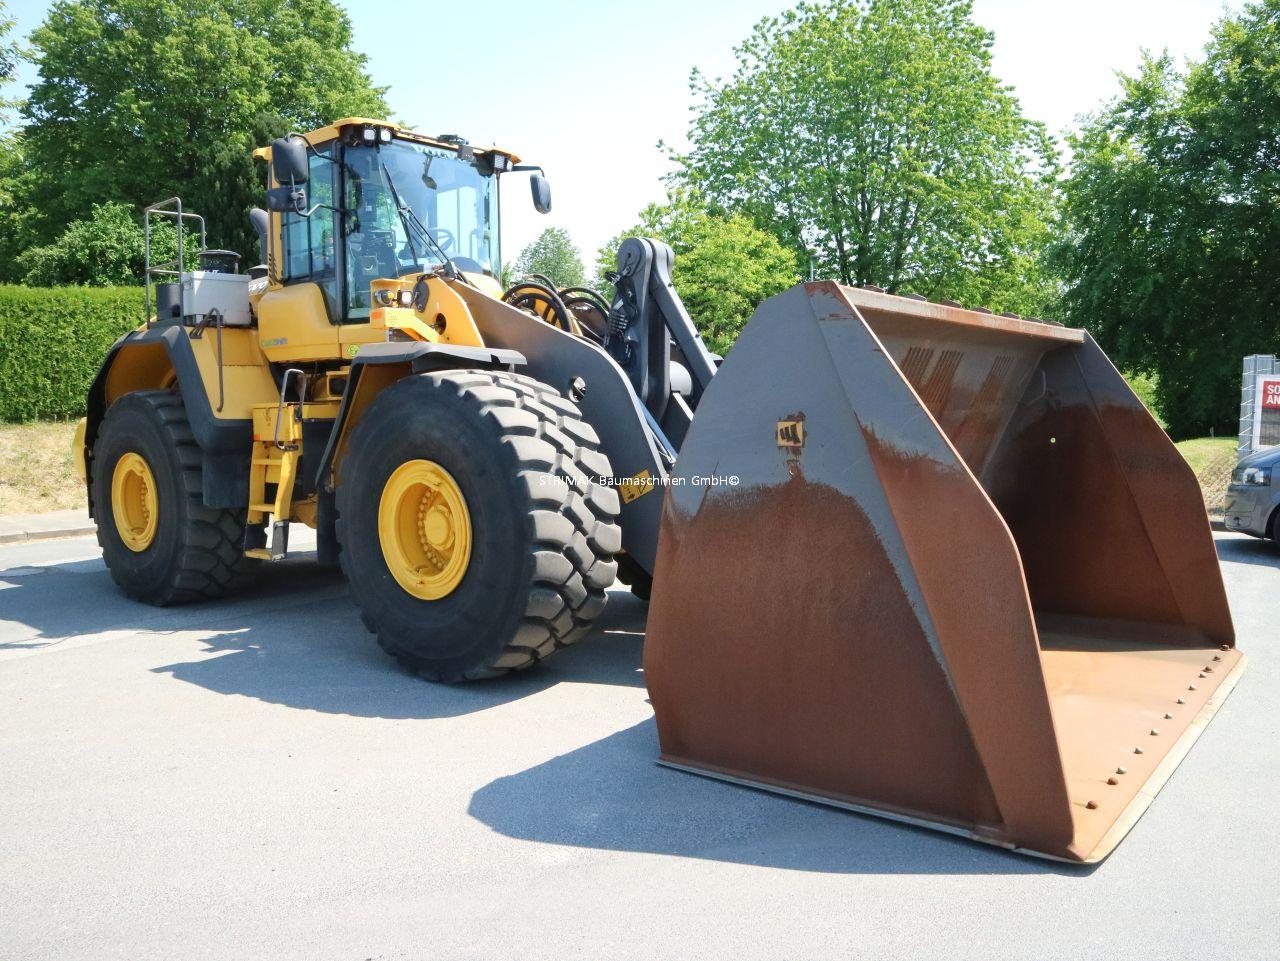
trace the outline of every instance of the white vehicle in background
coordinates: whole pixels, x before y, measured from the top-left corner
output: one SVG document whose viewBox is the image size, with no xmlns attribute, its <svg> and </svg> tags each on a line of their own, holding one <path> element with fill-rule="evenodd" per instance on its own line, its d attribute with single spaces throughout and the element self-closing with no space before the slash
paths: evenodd
<svg viewBox="0 0 1280 961">
<path fill-rule="evenodd" d="M 1224 512 L 1226 529 L 1280 542 L 1280 445 L 1256 451 L 1242 459 L 1234 470 L 1227 492 Z"/>
</svg>

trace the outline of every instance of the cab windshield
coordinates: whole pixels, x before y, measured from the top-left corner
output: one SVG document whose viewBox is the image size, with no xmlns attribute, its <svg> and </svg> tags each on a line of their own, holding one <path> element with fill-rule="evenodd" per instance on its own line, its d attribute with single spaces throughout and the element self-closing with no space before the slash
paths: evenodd
<svg viewBox="0 0 1280 961">
<path fill-rule="evenodd" d="M 448 257 L 462 270 L 496 274 L 498 260 L 497 177 L 481 172 L 474 163 L 460 159 L 455 152 L 399 140 L 387 144 L 348 147 L 343 154 L 343 183 L 345 219 L 347 318 L 355 319 L 369 316 L 371 281 L 418 272 L 442 261 L 440 254 L 400 213 L 393 197 L 396 191 Z"/>
</svg>

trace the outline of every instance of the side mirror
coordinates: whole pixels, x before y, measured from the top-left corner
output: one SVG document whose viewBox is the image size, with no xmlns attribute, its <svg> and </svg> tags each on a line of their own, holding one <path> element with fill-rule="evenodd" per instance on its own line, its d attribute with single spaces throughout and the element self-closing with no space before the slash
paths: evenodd
<svg viewBox="0 0 1280 961">
<path fill-rule="evenodd" d="M 550 187 L 546 177 L 541 172 L 535 172 L 531 177 L 530 184 L 534 208 L 541 214 L 547 214 L 551 209 L 552 204 Z"/>
<path fill-rule="evenodd" d="M 278 138 L 272 142 L 272 163 L 274 176 L 278 184 L 286 185 L 291 182 L 296 185 L 305 184 L 309 176 L 309 167 L 306 144 L 300 137 Z"/>
<path fill-rule="evenodd" d="M 307 206 L 307 196 L 305 188 L 298 187 L 281 186 L 267 189 L 266 194 L 267 207 L 270 211 L 278 213 L 305 213 Z"/>
</svg>

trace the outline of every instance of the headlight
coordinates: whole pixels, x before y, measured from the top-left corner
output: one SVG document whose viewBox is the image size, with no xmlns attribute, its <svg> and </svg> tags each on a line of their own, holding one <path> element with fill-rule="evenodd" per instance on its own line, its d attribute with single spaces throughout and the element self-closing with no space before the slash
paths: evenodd
<svg viewBox="0 0 1280 961">
<path fill-rule="evenodd" d="M 397 294 L 399 306 L 407 308 L 412 306 L 413 302 L 413 296 L 412 291 L 401 289 Z"/>
<path fill-rule="evenodd" d="M 1232 483 L 1260 486 L 1265 486 L 1270 483 L 1271 467 L 1237 467 L 1232 473 Z"/>
</svg>

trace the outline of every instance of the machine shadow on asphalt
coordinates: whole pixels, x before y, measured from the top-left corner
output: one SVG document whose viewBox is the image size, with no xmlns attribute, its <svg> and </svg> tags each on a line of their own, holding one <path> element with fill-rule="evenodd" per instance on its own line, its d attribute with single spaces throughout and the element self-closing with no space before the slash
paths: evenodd
<svg viewBox="0 0 1280 961">
<path fill-rule="evenodd" d="M 421 719 L 457 717 L 485 710 L 535 694 L 564 681 L 644 687 L 640 664 L 645 608 L 628 595 L 620 595 L 601 618 L 591 636 L 536 670 L 518 672 L 481 683 L 454 685 L 431 684 L 413 675 L 384 653 L 364 627 L 340 579 L 335 579 L 324 601 L 302 600 L 314 613 L 304 621 L 294 620 L 288 629 L 265 627 L 257 616 L 244 620 L 244 627 L 202 640 L 208 651 L 221 656 L 158 667 L 156 671 L 219 693 L 236 694 L 300 709 L 370 718 Z"/>
<path fill-rule="evenodd" d="M 494 780 L 473 795 L 468 812 L 491 829 L 509 837 L 551 844 L 707 859 L 815 872 L 897 874 L 1049 874 L 1086 878 L 1105 864 L 1077 865 L 1031 859 L 928 830 L 730 785 L 655 765 L 658 744 L 653 720 L 646 721 L 519 773 Z M 1280 552 L 1273 543 L 1219 535 L 1215 543 L 1223 562 L 1265 566 L 1280 571 Z M 1125 859 L 1125 850 L 1111 857 Z"/>
<path fill-rule="evenodd" d="M 100 643 L 92 636 L 118 631 L 146 644 L 149 635 L 188 634 L 205 650 L 202 657 L 151 668 L 157 674 L 224 695 L 236 695 L 306 711 L 371 718 L 424 719 L 466 716 L 531 696 L 562 682 L 644 687 L 641 659 L 647 608 L 625 589 L 616 589 L 591 635 L 538 668 L 473 685 L 430 685 L 404 671 L 381 651 L 361 623 L 339 572 L 317 566 L 312 553 L 264 567 L 244 591 L 221 602 L 166 608 L 143 606 L 122 596 L 99 558 L 0 570 L 0 619 L 25 626 L 16 639 L 0 644 L 0 658 L 34 655 L 76 643 Z M 657 735 L 651 718 L 521 772 L 492 781 L 471 795 L 468 814 L 497 833 L 525 841 L 835 873 L 1061 874 L 1086 876 L 1090 870 L 1020 857 L 933 832 L 708 780 L 657 765 Z"/>
<path fill-rule="evenodd" d="M 143 635 L 181 632 L 195 635 L 207 656 L 153 668 L 154 672 L 222 694 L 243 696 L 302 710 L 361 717 L 399 719 L 461 717 L 528 697 L 562 682 L 642 687 L 641 656 L 647 609 L 627 591 L 616 588 L 592 635 L 539 668 L 479 684 L 453 686 L 425 684 L 384 655 L 362 625 L 338 571 L 318 567 L 311 553 L 266 567 L 246 590 L 227 601 L 170 608 L 149 608 L 122 597 L 98 558 L 0 571 L 0 606 L 5 620 L 27 626 L 26 636 L 0 645 L 0 656 L 21 656 L 75 641 L 77 636 L 118 630 Z M 1086 878 L 1096 868 L 1026 858 L 931 831 L 718 782 L 658 766 L 655 723 L 648 719 L 523 771 L 491 781 L 472 795 L 467 814 L 497 833 L 518 840 L 591 849 L 656 854 L 811 872 L 851 874 L 1049 874 Z M 1219 536 L 1215 543 L 1223 562 L 1280 568 L 1280 551 L 1267 542 Z"/>
<path fill-rule="evenodd" d="M 141 605 L 121 595 L 99 558 L 0 572 L 2 619 L 27 626 L 27 636 L 0 644 L 0 657 L 73 645 L 79 636 L 114 631 L 147 634 L 191 632 L 205 649 L 206 657 L 154 668 L 155 672 L 222 694 L 243 696 L 298 709 L 370 718 L 417 719 L 459 717 L 526 697 L 562 682 L 644 687 L 640 664 L 646 608 L 625 590 L 611 590 L 611 602 L 590 636 L 541 667 L 476 684 L 432 685 L 410 674 L 383 652 L 362 624 L 339 571 L 316 566 L 314 554 L 298 554 L 285 561 L 264 567 L 251 584 L 231 599 L 166 608 Z"/>
<path fill-rule="evenodd" d="M 1241 537 L 1231 537 L 1215 536 L 1215 542 L 1220 560 L 1225 561 L 1271 567 L 1280 571 L 1280 546 L 1273 541 Z"/>
<path fill-rule="evenodd" d="M 1077 865 L 1030 858 L 927 829 L 806 802 L 666 768 L 655 763 L 659 743 L 652 718 L 522 772 L 492 781 L 473 795 L 467 813 L 495 831 L 514 839 L 605 850 L 675 856 L 809 872 L 844 874 L 1048 874 L 1086 879 L 1101 865 Z"/>
</svg>

